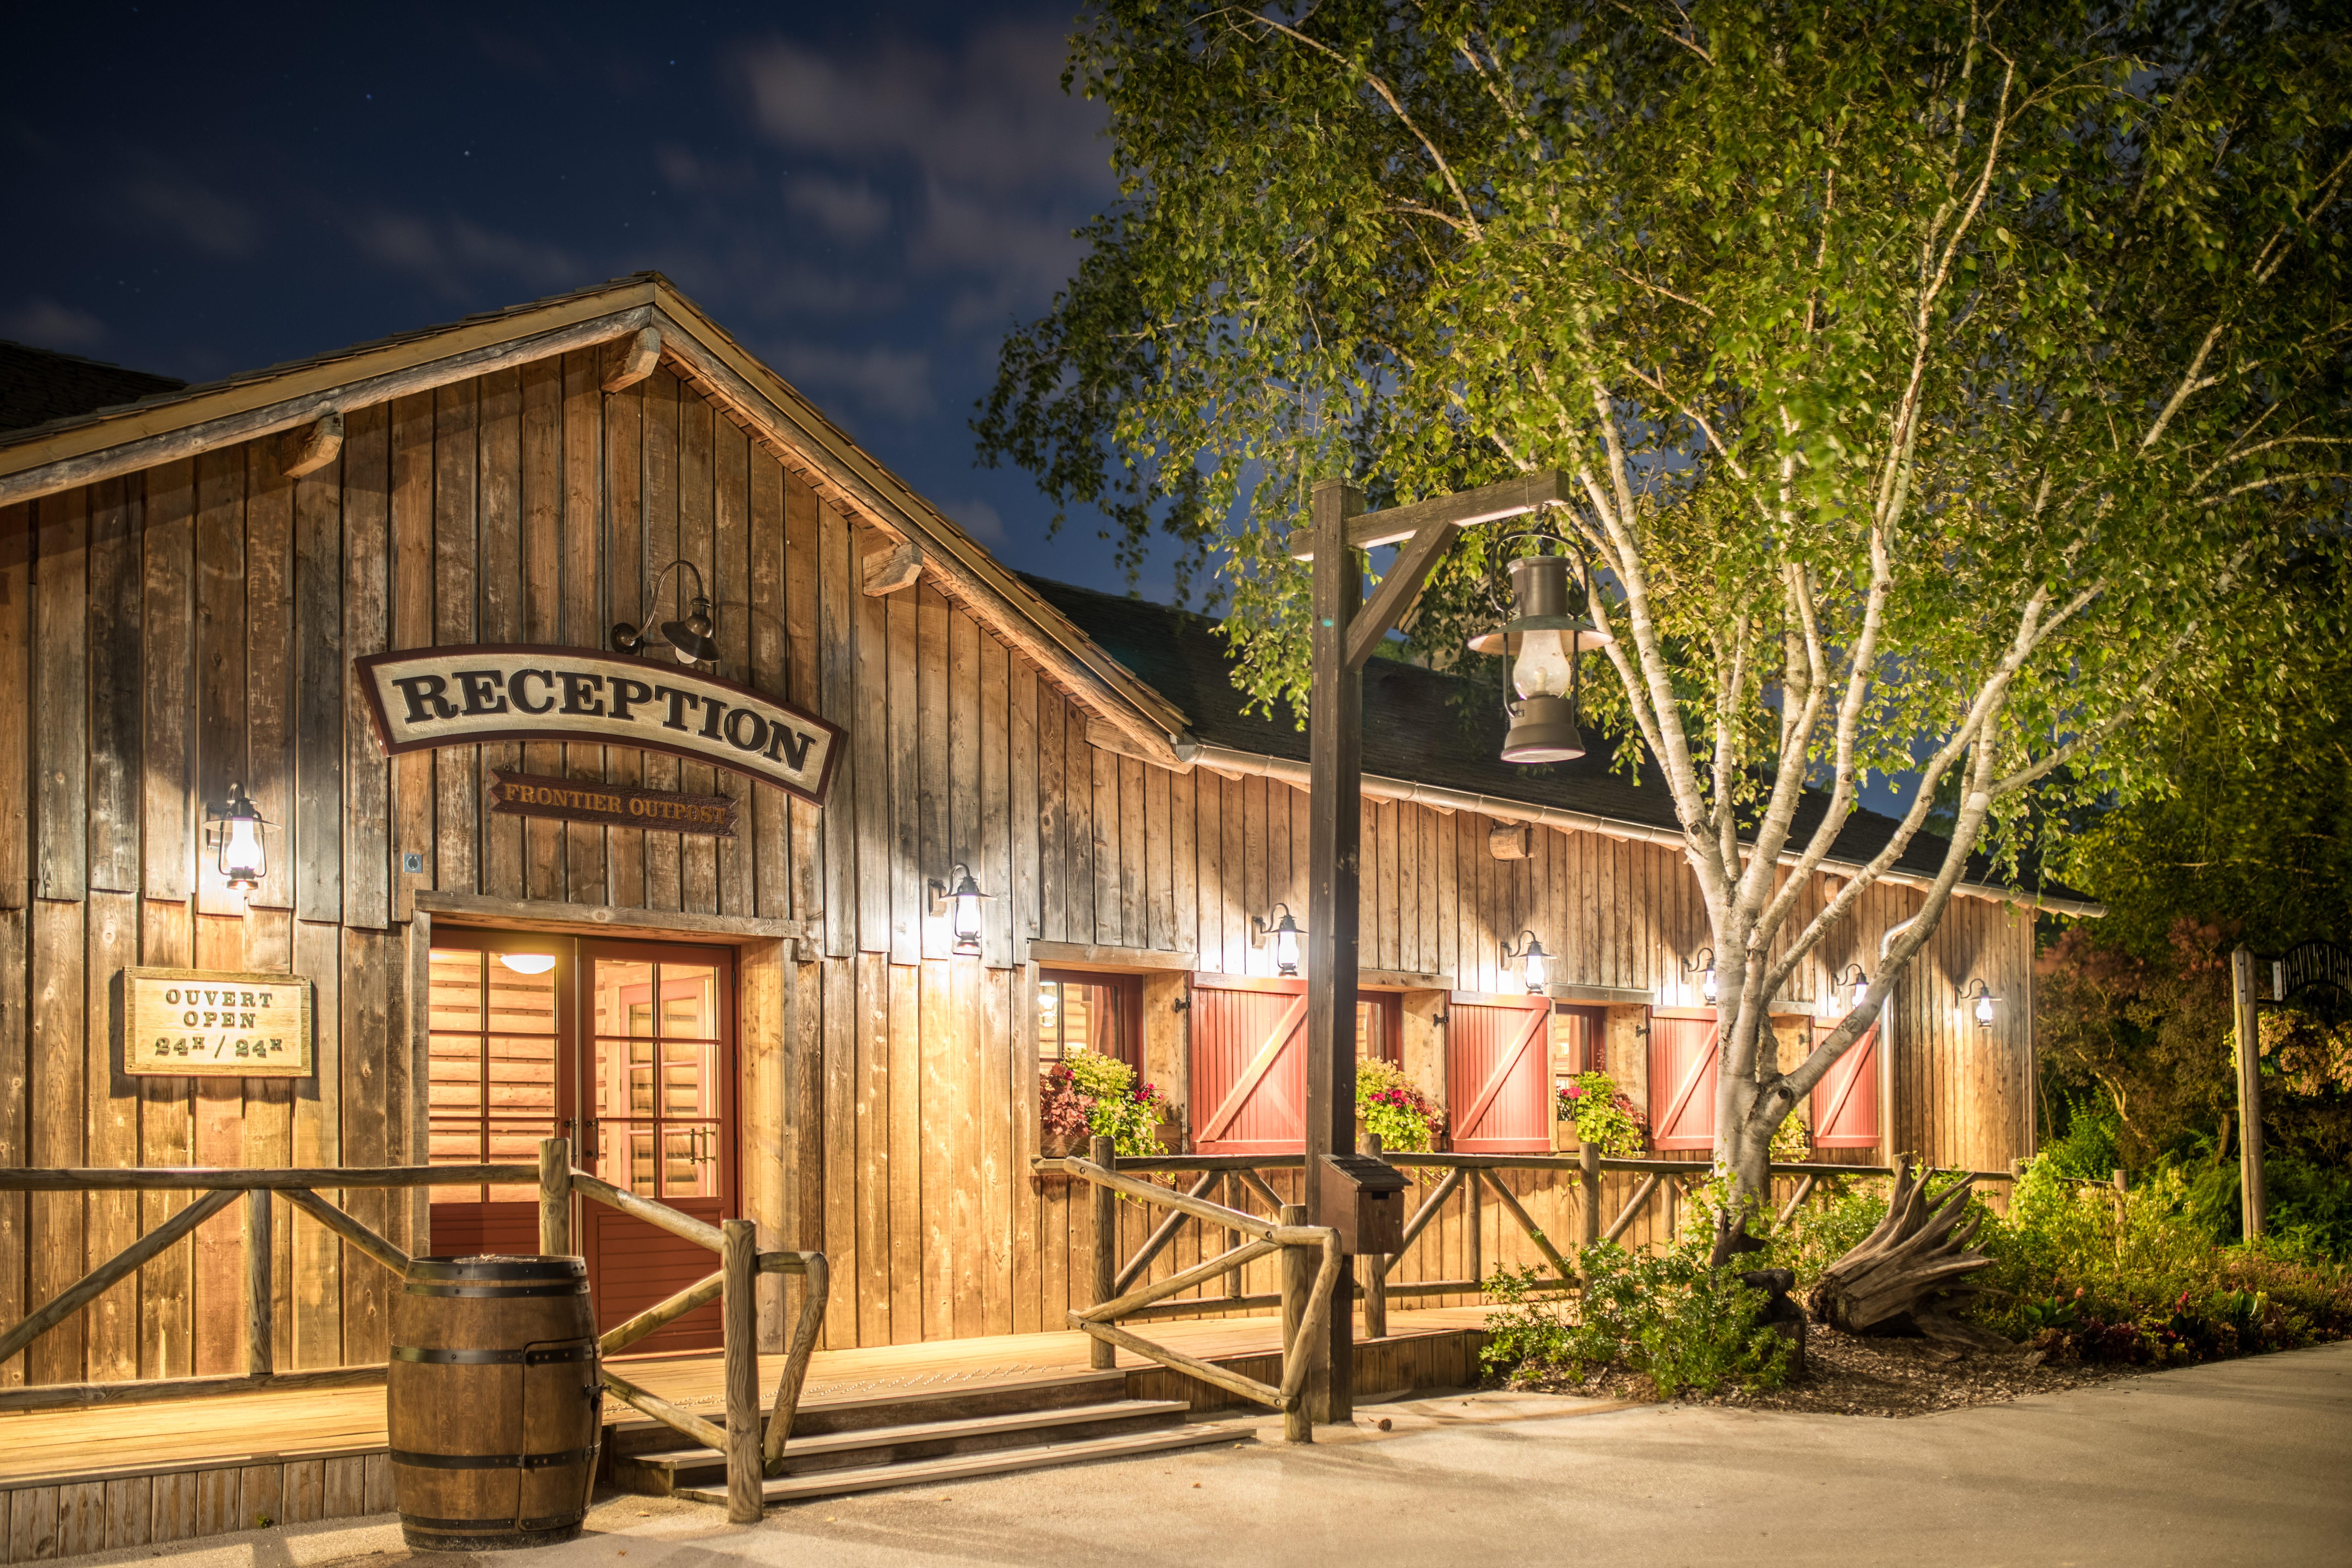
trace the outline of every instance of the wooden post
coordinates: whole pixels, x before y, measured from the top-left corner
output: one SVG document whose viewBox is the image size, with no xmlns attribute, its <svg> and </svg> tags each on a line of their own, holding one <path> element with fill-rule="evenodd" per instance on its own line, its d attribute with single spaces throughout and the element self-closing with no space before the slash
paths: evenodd
<svg viewBox="0 0 2352 1568">
<path fill-rule="evenodd" d="M 258 1377 L 271 1375 L 274 1371 L 274 1342 L 272 1268 L 273 1254 L 271 1194 L 268 1189 L 257 1188 L 247 1191 L 247 1280 L 248 1375 Z"/>
<path fill-rule="evenodd" d="M 2262 1118 L 2262 1095 L 2259 1073 L 2259 1018 L 2254 988 L 2253 954 L 2241 946 L 2231 955 L 2235 1027 L 2239 1047 L 2237 1059 L 2242 1179 L 2242 1221 L 2245 1237 L 2250 1239 L 2263 1234 L 2266 1215 Z"/>
<path fill-rule="evenodd" d="M 758 1258 L 755 1223 L 748 1219 L 722 1220 L 722 1339 L 729 1521 L 733 1523 L 757 1523 L 764 1514 L 762 1432 L 757 1354 L 757 1289 Z"/>
<path fill-rule="evenodd" d="M 1349 637 L 1361 597 L 1361 567 L 1348 542 L 1348 521 L 1362 510 L 1361 494 L 1342 479 L 1320 479 L 1312 491 L 1313 573 L 1309 742 L 1311 775 L 1307 939 L 1307 1104 L 1302 1193 L 1307 1225 L 1322 1224 L 1320 1187 L 1325 1156 L 1351 1147 L 1354 1132 L 1354 1037 L 1359 959 L 1362 674 L 1348 658 Z M 1327 1315 L 1328 1346 L 1318 1346 L 1306 1384 L 1312 1420 L 1334 1424 L 1352 1421 L 1352 1310 L 1343 1299 Z"/>
<path fill-rule="evenodd" d="M 559 1136 L 540 1141 L 540 1173 L 539 1247 L 542 1255 L 569 1256 L 573 1254 L 572 1233 L 572 1192 L 570 1141 Z"/>
<path fill-rule="evenodd" d="M 1088 1305 L 1098 1306 L 1114 1299 L 1118 1263 L 1118 1232 L 1117 1194 L 1106 1185 L 1091 1185 L 1093 1219 L 1092 1251 L 1093 1291 Z M 1117 1170 L 1116 1145 L 1111 1138 L 1097 1136 L 1090 1140 L 1090 1159 L 1106 1170 Z M 1096 1338 L 1089 1342 L 1089 1366 L 1095 1370 L 1112 1370 L 1116 1365 L 1116 1346 Z"/>
<path fill-rule="evenodd" d="M 1600 1206 L 1601 1196 L 1600 1159 L 1601 1151 L 1596 1142 L 1581 1142 L 1579 1147 L 1579 1169 L 1583 1209 L 1582 1221 L 1582 1246 L 1591 1247 L 1600 1241 L 1601 1231 Z"/>
<path fill-rule="evenodd" d="M 1316 1262 L 1306 1247 L 1284 1246 L 1278 1255 L 1286 1380 L 1287 1375 L 1287 1355 L 1293 1346 L 1311 1293 Z M 1285 1411 L 1285 1437 L 1290 1443 L 1312 1442 L 1313 1414 L 1307 1398 L 1302 1398 L 1294 1408 Z M 1287 1227 L 1308 1224 L 1305 1205 L 1283 1205 L 1278 1211 L 1279 1222 Z M 1310 1355 L 1322 1346 L 1307 1347 Z"/>
<path fill-rule="evenodd" d="M 1391 1260 L 1388 1255 L 1368 1255 L 1363 1261 L 1366 1273 L 1363 1293 L 1363 1314 L 1364 1334 L 1367 1341 L 1387 1338 L 1387 1271 Z M 1377 1159 L 1383 1153 L 1380 1134 L 1368 1132 L 1360 1137 L 1360 1149 L 1362 1153 Z"/>
<path fill-rule="evenodd" d="M 1483 1282 L 1483 1237 L 1482 1173 L 1475 1167 L 1465 1167 L 1464 1189 L 1467 1277 L 1471 1282 L 1474 1295 L 1483 1294 L 1478 1289 Z"/>
</svg>

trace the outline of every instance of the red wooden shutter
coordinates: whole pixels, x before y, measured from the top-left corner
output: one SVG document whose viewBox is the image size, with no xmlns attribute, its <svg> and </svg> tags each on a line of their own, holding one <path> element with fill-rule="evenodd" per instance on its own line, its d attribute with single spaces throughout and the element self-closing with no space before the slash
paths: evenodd
<svg viewBox="0 0 2352 1568">
<path fill-rule="evenodd" d="M 1448 1102 L 1453 1117 L 1452 1146 L 1456 1152 L 1479 1153 L 1549 1152 L 1551 1145 L 1551 1101 L 1548 1032 L 1551 1004 L 1544 997 L 1514 997 L 1455 993 L 1449 1001 L 1446 1031 Z"/>
<path fill-rule="evenodd" d="M 1879 1142 L 1876 1052 L 1880 1029 L 1875 1023 L 1832 1065 L 1824 1078 L 1812 1089 L 1811 1106 L 1814 1147 L 1821 1149 L 1875 1149 Z M 1812 1038 L 1817 1047 L 1834 1025 L 1816 1023 Z"/>
<path fill-rule="evenodd" d="M 1194 1151 L 1206 1154 L 1297 1153 L 1305 1145 L 1307 983 L 1302 979 L 1267 979 L 1195 973 L 1190 1006 L 1192 1059 L 1190 1116 Z"/>
<path fill-rule="evenodd" d="M 1712 1149 L 1714 1140 L 1717 1076 L 1717 1016 L 1712 1010 L 1653 1010 L 1649 1022 L 1648 1096 L 1654 1150 Z"/>
</svg>

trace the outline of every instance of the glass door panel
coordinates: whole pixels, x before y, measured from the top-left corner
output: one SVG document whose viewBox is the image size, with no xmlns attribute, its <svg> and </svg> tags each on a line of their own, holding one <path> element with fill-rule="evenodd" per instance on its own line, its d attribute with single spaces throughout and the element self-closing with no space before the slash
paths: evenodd
<svg viewBox="0 0 2352 1568">
<path fill-rule="evenodd" d="M 562 1131 L 565 1110 L 562 1077 L 564 952 L 569 943 L 491 933 L 454 932 L 433 948 L 428 963 L 427 1148 L 432 1164 L 537 1163 L 539 1141 Z M 437 1250 L 536 1250 L 535 1184 L 437 1185 L 430 1190 Z"/>
<path fill-rule="evenodd" d="M 721 1195 L 720 1170 L 726 1147 L 724 1022 L 721 973 L 715 964 L 598 956 L 590 959 L 593 1034 L 588 1047 L 594 1063 L 594 1142 L 604 1179 L 641 1195 L 666 1200 Z"/>
</svg>

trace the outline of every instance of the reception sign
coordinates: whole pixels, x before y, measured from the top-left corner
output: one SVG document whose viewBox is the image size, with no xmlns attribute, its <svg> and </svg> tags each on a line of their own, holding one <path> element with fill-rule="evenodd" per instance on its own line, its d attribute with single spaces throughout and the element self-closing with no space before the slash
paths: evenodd
<svg viewBox="0 0 2352 1568">
<path fill-rule="evenodd" d="M 250 1078 L 307 1078 L 314 1071 L 310 981 L 285 974 L 131 967 L 121 971 L 124 1071 L 130 1075 Z"/>
<path fill-rule="evenodd" d="M 837 727 L 752 689 L 685 666 L 581 648 L 495 645 L 413 649 L 364 657 L 354 662 L 384 751 L 396 753 L 448 745 L 501 742 L 560 742 L 627 746 L 666 752 L 769 783 L 813 803 L 823 804 L 842 732 Z"/>
</svg>

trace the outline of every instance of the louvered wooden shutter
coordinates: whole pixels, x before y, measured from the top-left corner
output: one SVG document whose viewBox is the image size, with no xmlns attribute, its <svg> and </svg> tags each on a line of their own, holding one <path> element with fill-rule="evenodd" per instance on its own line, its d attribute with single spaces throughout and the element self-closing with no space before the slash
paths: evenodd
<svg viewBox="0 0 2352 1568">
<path fill-rule="evenodd" d="M 1821 1149 L 1875 1149 L 1879 1142 L 1877 1051 L 1880 1027 L 1874 1023 L 1857 1042 L 1848 1047 L 1812 1090 L 1811 1103 L 1814 1147 Z M 1834 1025 L 1816 1023 L 1812 1036 L 1815 1046 L 1826 1038 Z"/>
<path fill-rule="evenodd" d="M 1297 1153 L 1304 1148 L 1307 985 L 1305 980 L 1267 979 L 1195 973 L 1190 1006 L 1192 1062 L 1190 1111 L 1193 1148 L 1202 1154 Z"/>
<path fill-rule="evenodd" d="M 1650 1017 L 1648 1099 L 1653 1148 L 1660 1151 L 1711 1149 L 1714 1142 L 1717 1076 L 1717 1016 L 1711 1010 L 1654 1010 Z"/>
<path fill-rule="evenodd" d="M 1551 1147 L 1551 1076 L 1549 1059 L 1549 1002 L 1544 997 L 1516 997 L 1455 993 L 1449 1001 L 1446 1026 L 1447 1097 L 1452 1117 L 1452 1146 L 1456 1152 L 1484 1153 L 1549 1152 Z"/>
</svg>

